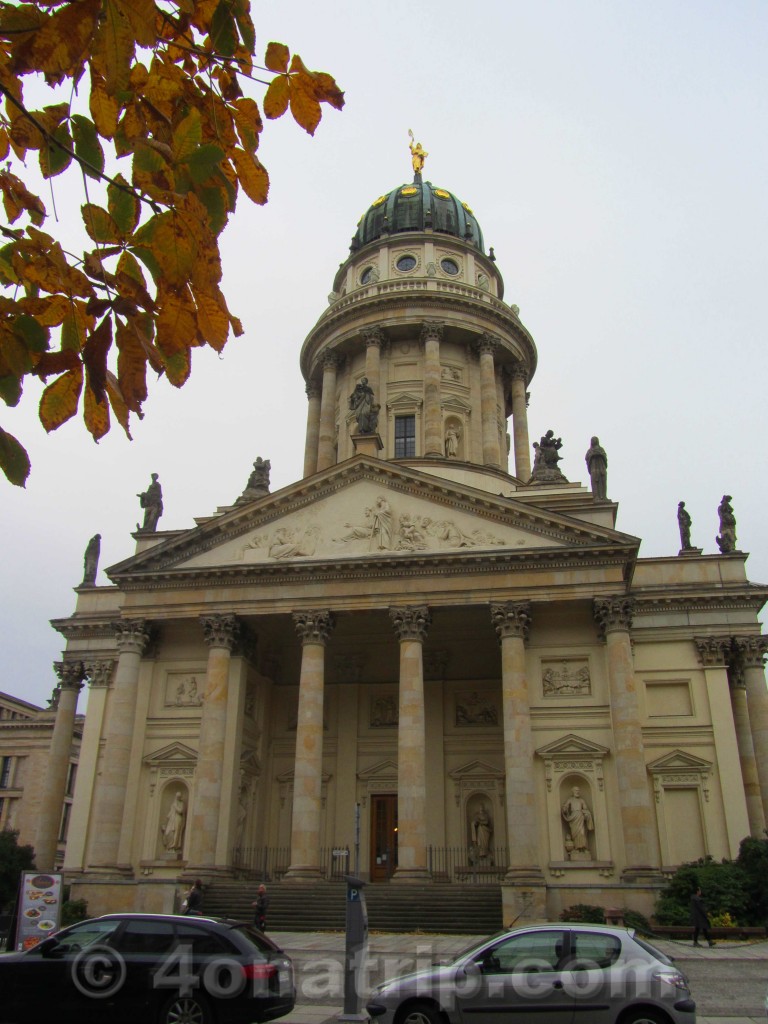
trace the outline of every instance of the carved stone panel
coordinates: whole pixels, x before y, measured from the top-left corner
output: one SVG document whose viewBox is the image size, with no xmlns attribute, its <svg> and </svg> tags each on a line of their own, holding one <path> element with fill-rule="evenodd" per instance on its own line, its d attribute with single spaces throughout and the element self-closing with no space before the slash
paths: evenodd
<svg viewBox="0 0 768 1024">
<path fill-rule="evenodd" d="M 200 707 L 202 703 L 202 693 L 204 686 L 205 677 L 204 673 L 200 674 L 185 672 L 169 672 L 166 679 L 164 707 Z"/>
<path fill-rule="evenodd" d="M 474 691 L 457 692 L 455 698 L 455 725 L 462 728 L 467 727 L 477 727 L 498 726 L 501 718 L 496 698 L 482 691 L 472 690 Z"/>
<path fill-rule="evenodd" d="M 592 692 L 592 684 L 588 660 L 584 658 L 572 659 L 543 659 L 541 663 L 542 692 L 544 698 L 570 697 L 575 695 L 582 696 L 590 696 Z"/>
</svg>

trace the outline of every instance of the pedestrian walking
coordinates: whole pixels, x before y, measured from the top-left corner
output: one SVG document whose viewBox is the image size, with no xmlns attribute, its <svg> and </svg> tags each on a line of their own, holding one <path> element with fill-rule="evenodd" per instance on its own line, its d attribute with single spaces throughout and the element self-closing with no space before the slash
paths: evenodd
<svg viewBox="0 0 768 1024">
<path fill-rule="evenodd" d="M 710 947 L 715 945 L 711 937 L 710 930 L 710 921 L 706 907 L 703 900 L 701 887 L 699 887 L 692 896 L 690 902 L 691 922 L 693 926 L 693 946 L 700 946 L 698 939 L 700 931 Z"/>
<path fill-rule="evenodd" d="M 184 915 L 197 916 L 201 916 L 203 900 L 202 883 L 200 879 L 196 879 L 193 885 L 189 890 L 182 906 L 182 912 Z"/>
<path fill-rule="evenodd" d="M 266 917 L 269 905 L 269 896 L 267 895 L 266 886 L 262 883 L 258 888 L 258 893 L 257 898 L 252 904 L 254 911 L 254 924 L 262 932 L 266 932 Z"/>
</svg>

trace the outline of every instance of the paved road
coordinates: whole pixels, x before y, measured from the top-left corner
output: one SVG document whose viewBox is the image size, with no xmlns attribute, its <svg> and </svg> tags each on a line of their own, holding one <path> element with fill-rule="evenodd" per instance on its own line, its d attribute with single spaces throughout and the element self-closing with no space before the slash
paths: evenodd
<svg viewBox="0 0 768 1024">
<path fill-rule="evenodd" d="M 768 982 L 768 942 L 749 944 L 720 943 L 714 948 L 695 949 L 688 943 L 660 940 L 655 944 L 673 958 L 689 978 L 693 995 L 696 1000 L 698 1024 L 767 1024 L 764 1003 Z M 344 1005 L 343 974 L 345 939 L 344 933 L 270 932 L 270 936 L 293 957 L 296 967 L 299 993 L 297 1007 L 291 1015 L 282 1019 L 282 1024 L 334 1024 Z M 369 987 L 385 978 L 420 965 L 427 966 L 435 959 L 457 953 L 476 940 L 478 936 L 435 935 L 394 933 L 373 933 L 369 939 L 369 976 L 365 981 Z"/>
</svg>

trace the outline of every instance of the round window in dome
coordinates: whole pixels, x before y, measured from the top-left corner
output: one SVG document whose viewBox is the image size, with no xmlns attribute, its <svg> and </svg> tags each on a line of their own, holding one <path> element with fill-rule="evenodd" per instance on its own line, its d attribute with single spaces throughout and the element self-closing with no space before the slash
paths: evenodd
<svg viewBox="0 0 768 1024">
<path fill-rule="evenodd" d="M 363 271 L 360 278 L 360 284 L 365 285 L 372 282 L 374 275 L 374 268 L 371 266 L 367 266 Z"/>
<path fill-rule="evenodd" d="M 410 272 L 417 266 L 417 259 L 412 255 L 403 255 L 397 260 L 396 265 L 397 270 L 401 272 Z"/>
<path fill-rule="evenodd" d="M 453 259 L 445 258 L 441 260 L 440 266 L 444 273 L 454 276 L 459 275 L 459 266 Z"/>
</svg>

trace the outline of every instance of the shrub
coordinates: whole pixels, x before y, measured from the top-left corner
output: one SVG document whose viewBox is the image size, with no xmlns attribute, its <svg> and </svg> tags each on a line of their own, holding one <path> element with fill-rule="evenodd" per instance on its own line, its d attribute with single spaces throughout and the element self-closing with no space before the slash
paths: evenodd
<svg viewBox="0 0 768 1024">
<path fill-rule="evenodd" d="M 595 923 L 600 924 L 605 923 L 605 915 L 604 908 L 595 905 L 583 904 L 576 904 L 562 911 L 560 918 L 561 921 L 588 923 Z"/>
<path fill-rule="evenodd" d="M 653 931 L 647 918 L 637 911 L 627 908 L 622 911 L 625 924 L 628 928 L 632 928 L 641 935 L 652 935 Z"/>
<path fill-rule="evenodd" d="M 87 919 L 88 915 L 87 901 L 84 899 L 68 900 L 63 901 L 61 922 L 62 928 L 80 921 Z"/>
</svg>

